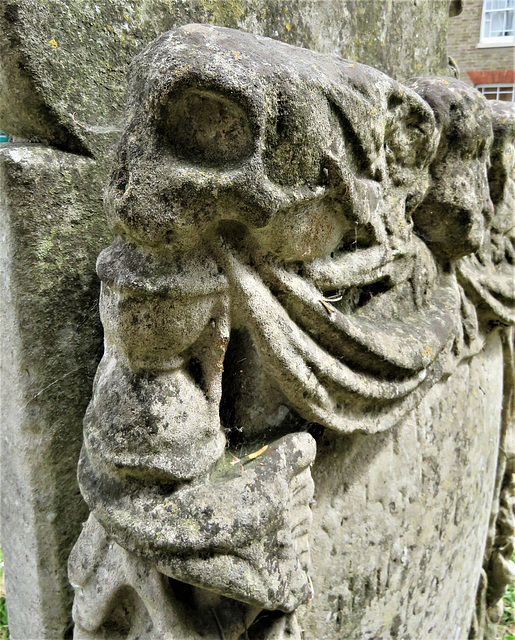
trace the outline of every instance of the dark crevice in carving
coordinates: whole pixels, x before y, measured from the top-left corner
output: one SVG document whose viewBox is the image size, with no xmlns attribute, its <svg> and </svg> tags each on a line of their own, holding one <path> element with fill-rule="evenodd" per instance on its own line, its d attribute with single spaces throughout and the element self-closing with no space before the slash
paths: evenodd
<svg viewBox="0 0 515 640">
<path fill-rule="evenodd" d="M 110 613 L 102 625 L 96 632 L 104 635 L 111 640 L 126 640 L 133 627 L 138 610 L 144 606 L 140 599 L 134 590 L 128 586 L 120 589 L 114 596 L 112 608 Z"/>
<path fill-rule="evenodd" d="M 6 20 L 11 23 L 14 23 L 18 21 L 19 8 L 16 4 L 10 3 L 5 6 L 4 15 Z"/>
<path fill-rule="evenodd" d="M 359 287 L 352 287 L 344 292 L 341 300 L 333 303 L 335 307 L 344 313 L 350 313 L 362 307 L 368 303 L 376 296 L 391 290 L 394 286 L 388 278 L 383 278 L 376 282 Z M 323 292 L 326 297 L 340 293 L 337 291 Z"/>
<path fill-rule="evenodd" d="M 251 639 L 256 638 L 267 638 L 270 631 L 273 627 L 284 615 L 283 613 L 276 611 L 263 611 L 256 619 L 249 629 L 249 636 Z M 288 636 L 282 636 L 286 638 L 290 635 L 288 632 Z"/>
<path fill-rule="evenodd" d="M 331 254 L 331 258 L 337 257 L 345 253 L 358 250 L 364 248 L 370 247 L 376 243 L 375 232 L 374 228 L 372 224 L 349 224 L 349 225 L 342 236 L 338 245 Z"/>
<path fill-rule="evenodd" d="M 242 408 L 248 409 L 255 404 L 259 386 L 259 360 L 248 331 L 243 329 L 234 329 L 231 333 L 228 347 L 224 361 L 224 365 L 222 377 L 222 397 L 220 405 L 220 411 L 221 421 L 227 435 L 229 448 L 238 449 L 248 437 L 248 425 L 243 424 L 241 417 Z"/>
<path fill-rule="evenodd" d="M 193 356 L 187 363 L 187 370 L 190 375 L 195 383 L 206 393 L 204 374 L 203 373 L 202 365 L 199 359 Z"/>
<path fill-rule="evenodd" d="M 170 96 L 169 100 L 163 108 L 160 125 L 164 139 L 168 140 L 176 156 L 193 164 L 210 167 L 224 167 L 237 165 L 250 155 L 253 149 L 254 143 L 247 115 L 237 102 L 230 100 L 227 95 L 197 88 L 192 88 L 177 96 Z"/>
<path fill-rule="evenodd" d="M 173 594 L 174 599 L 179 606 L 182 616 L 192 621 L 193 625 L 200 637 L 216 638 L 223 637 L 234 639 L 239 638 L 241 633 L 245 634 L 255 618 L 256 612 L 252 607 L 243 603 L 168 577 L 169 585 Z"/>
<path fill-rule="evenodd" d="M 222 377 L 222 396 L 220 406 L 220 412 L 221 422 L 226 432 L 229 448 L 233 448 L 241 445 L 244 438 L 242 426 L 238 426 L 236 422 L 236 398 L 240 397 L 242 390 L 243 382 L 240 375 L 238 367 L 242 362 L 245 356 L 245 351 L 240 345 L 241 337 L 236 335 L 236 331 L 232 331 L 224 363 L 224 367 Z"/>
<path fill-rule="evenodd" d="M 337 120 L 345 146 L 347 152 L 345 162 L 349 164 L 352 169 L 355 176 L 375 180 L 376 178 L 372 173 L 368 155 L 360 139 L 349 120 L 338 104 L 329 96 L 327 98 L 332 112 Z"/>
<path fill-rule="evenodd" d="M 317 444 L 318 449 L 319 443 L 323 442 L 326 434 L 326 428 L 318 423 L 307 423 L 306 428 L 307 432 L 314 438 Z"/>
<path fill-rule="evenodd" d="M 174 596 L 177 600 L 179 602 L 187 606 L 192 606 L 194 601 L 193 597 L 193 593 L 194 587 L 187 583 L 168 577 L 168 581 L 171 588 Z"/>
<path fill-rule="evenodd" d="M 390 111 L 394 109 L 399 106 L 403 106 L 404 100 L 399 94 L 392 94 L 388 97 L 387 106 L 388 110 Z"/>
<path fill-rule="evenodd" d="M 287 118 L 287 113 L 286 109 L 284 96 L 280 96 L 278 100 L 278 111 L 275 122 L 275 134 L 279 140 L 286 135 L 288 129 Z"/>
</svg>

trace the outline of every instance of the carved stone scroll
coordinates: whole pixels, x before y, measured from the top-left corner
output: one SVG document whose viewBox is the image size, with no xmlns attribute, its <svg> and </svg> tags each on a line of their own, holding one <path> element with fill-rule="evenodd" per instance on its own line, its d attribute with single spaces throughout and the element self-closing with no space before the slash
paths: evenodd
<svg viewBox="0 0 515 640">
<path fill-rule="evenodd" d="M 498 325 L 512 321 L 513 273 L 509 200 L 513 183 L 493 176 L 489 186 L 502 192 L 494 215 L 486 175 L 496 121 L 486 100 L 458 80 L 419 78 L 404 86 L 371 67 L 225 28 L 192 25 L 165 33 L 134 59 L 126 125 L 104 202 L 115 242 L 98 257 L 105 346 L 86 417 L 78 481 L 92 513 L 70 557 L 70 578 L 75 590 L 75 638 L 285 639 L 445 637 L 466 638 L 481 568 L 475 559 L 484 549 L 499 439 L 503 382 L 489 373 L 490 364 L 503 362 Z M 471 547 L 455 565 L 465 531 Z M 477 480 L 470 469 L 482 466 L 489 471 Z M 463 592 L 451 603 L 449 597 L 459 583 Z"/>
</svg>

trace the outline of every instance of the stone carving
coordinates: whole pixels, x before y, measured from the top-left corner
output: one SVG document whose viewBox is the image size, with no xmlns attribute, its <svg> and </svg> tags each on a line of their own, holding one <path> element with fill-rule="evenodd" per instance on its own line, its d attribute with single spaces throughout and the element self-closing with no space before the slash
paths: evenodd
<svg viewBox="0 0 515 640">
<path fill-rule="evenodd" d="M 494 137 L 488 173 L 490 193 L 494 207 L 490 228 L 479 250 L 474 255 L 465 257 L 457 263 L 457 273 L 461 285 L 477 311 L 476 326 L 511 325 L 514 321 L 514 280 L 513 276 L 515 233 L 514 205 L 515 183 L 514 161 L 515 157 L 515 110 L 512 104 L 497 102 L 492 105 L 492 118 Z M 477 609 L 471 632 L 471 638 L 482 638 L 489 622 L 496 623 L 501 620 L 503 611 L 502 596 L 507 585 L 515 580 L 515 567 L 511 559 L 514 548 L 514 522 L 515 516 L 513 463 L 515 430 L 514 415 L 514 373 L 515 369 L 513 328 L 505 331 L 503 338 L 505 384 L 499 456 L 495 491 L 482 575 L 477 596 Z"/>
<path fill-rule="evenodd" d="M 245 638 L 260 639 L 301 638 L 301 626 L 295 612 L 311 601 L 310 540 L 314 488 L 311 471 L 320 434 L 335 432 L 338 438 L 393 430 L 433 389 L 482 348 L 493 322 L 511 322 L 513 291 L 509 289 L 513 252 L 509 228 L 513 183 L 496 176 L 489 181 L 502 191 L 494 216 L 486 174 L 493 134 L 491 111 L 485 100 L 458 80 L 422 77 L 404 86 L 373 68 L 224 28 L 192 25 L 163 34 L 134 60 L 126 126 L 105 198 L 107 217 L 116 239 L 98 258 L 105 347 L 85 421 L 78 481 L 92 513 L 70 558 L 70 579 L 75 588 L 75 638 Z"/>
</svg>

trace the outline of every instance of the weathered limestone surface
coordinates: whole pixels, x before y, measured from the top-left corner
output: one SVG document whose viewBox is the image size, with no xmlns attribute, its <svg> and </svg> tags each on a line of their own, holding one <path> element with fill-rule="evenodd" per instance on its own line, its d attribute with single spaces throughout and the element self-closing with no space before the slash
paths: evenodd
<svg viewBox="0 0 515 640">
<path fill-rule="evenodd" d="M 318 442 L 317 460 L 312 472 L 316 488 L 313 510 L 312 555 L 314 596 L 311 604 L 300 608 L 290 634 L 275 636 L 265 621 L 250 630 L 250 638 L 297 637 L 294 630 L 303 629 L 305 637 L 319 640 L 395 638 L 411 639 L 466 638 L 474 605 L 480 558 L 484 547 L 496 464 L 502 391 L 501 378 L 492 379 L 491 370 L 503 367 L 499 337 L 495 334 L 481 355 L 458 369 L 450 380 L 434 387 L 417 410 L 393 430 L 379 436 L 354 435 L 343 438 L 326 435 Z M 131 561 L 116 544 L 109 560 L 109 575 L 104 580 L 129 582 L 139 591 L 153 620 L 163 625 L 152 628 L 145 615 L 148 637 L 199 638 L 202 630 L 211 639 L 220 636 L 207 606 L 218 605 L 226 637 L 239 637 L 238 626 L 231 634 L 229 622 L 239 615 L 224 602 L 222 607 L 215 599 L 176 583 L 155 588 L 164 577 L 142 561 Z M 129 596 L 124 603 L 134 608 L 134 601 Z M 84 634 L 78 638 L 103 637 Z M 105 590 L 96 597 L 106 598 Z M 197 629 L 191 622 L 201 621 Z M 149 578 L 140 580 L 148 572 Z"/>
<path fill-rule="evenodd" d="M 492 322 L 499 319 L 507 324 L 514 324 L 514 305 L 505 303 L 513 297 L 515 283 L 512 272 L 515 254 L 515 122 L 513 105 L 497 102 L 492 107 L 494 137 L 489 172 L 489 184 L 494 210 L 489 237 L 477 256 L 463 258 L 458 264 L 458 276 L 465 290 L 478 307 L 482 316 Z M 515 477 L 514 473 L 515 437 L 515 366 L 513 329 L 503 335 L 504 364 L 503 368 L 504 390 L 500 445 L 494 496 L 483 568 L 477 596 L 477 609 L 471 631 L 471 639 L 482 638 L 489 628 L 502 619 L 503 611 L 502 596 L 507 585 L 515 580 L 515 564 L 511 561 L 514 545 L 513 535 L 515 515 L 514 503 Z"/>
<path fill-rule="evenodd" d="M 78 429 L 90 391 L 90 381 L 102 349 L 98 328 L 98 287 L 94 272 L 94 255 L 109 240 L 106 225 L 98 217 L 102 185 L 96 181 L 98 175 L 94 161 L 36 145 L 8 145 L 0 149 L 0 172 L 1 188 L 0 223 L 2 246 L 0 257 L 1 286 L 0 327 L 2 345 L 0 383 L 2 435 L 2 544 L 10 602 L 9 621 L 15 637 L 26 638 L 62 637 L 69 624 L 70 591 L 67 585 L 66 570 L 67 551 L 79 532 L 85 509 L 76 489 L 76 461 L 81 441 Z"/>
<path fill-rule="evenodd" d="M 487 173 L 491 154 L 510 167 L 513 112 L 502 112 L 508 126 L 500 127 L 485 99 L 458 80 L 427 76 L 402 85 L 373 68 L 228 29 L 193 24 L 163 34 L 133 60 L 127 120 L 104 201 L 114 243 L 101 253 L 96 267 L 102 283 L 100 307 L 105 333 L 105 349 L 85 419 L 78 483 L 92 513 L 70 557 L 76 639 L 116 637 L 269 639 L 396 638 L 468 638 L 497 479 L 499 446 L 506 438 L 509 386 L 509 333 L 514 301 L 512 228 L 506 215 L 512 195 L 513 173 Z M 497 189 L 495 212 L 489 189 Z"/>
<path fill-rule="evenodd" d="M 377 437 L 358 435 L 337 441 L 330 437 L 320 443 L 313 475 L 316 488 L 315 496 L 312 561 L 320 575 L 314 578 L 315 599 L 302 615 L 301 625 L 309 639 L 331 640 L 337 638 L 422 640 L 467 639 L 473 609 L 481 559 L 484 547 L 495 475 L 502 396 L 502 379 L 491 374 L 502 370 L 502 354 L 499 336 L 493 335 L 485 349 L 469 363 L 461 365 L 449 379 L 434 386 L 421 404 L 392 431 Z"/>
<path fill-rule="evenodd" d="M 512 112 L 493 118 L 495 137 L 489 179 L 496 212 L 493 217 L 485 179 L 492 133 L 484 103 L 449 81 L 419 81 L 407 88 L 392 80 L 445 72 L 447 1 L 247 2 L 91 2 L 0 1 L 0 129 L 46 145 L 9 144 L 1 152 L 2 204 L 2 352 L 2 543 L 6 565 L 11 637 L 15 639 L 70 637 L 70 589 L 66 583 L 66 561 L 88 512 L 74 481 L 84 413 L 101 348 L 94 263 L 99 250 L 111 243 L 100 201 L 114 147 L 124 125 L 126 70 L 129 60 L 162 31 L 191 22 L 222 24 L 369 64 L 389 74 L 263 41 L 253 50 L 246 35 L 229 34 L 219 53 L 207 46 L 201 27 L 172 59 L 162 50 L 159 65 L 147 55 L 133 91 L 133 125 L 126 130 L 108 196 L 109 222 L 118 239 L 99 261 L 107 348 L 86 420 L 86 444 L 81 464 L 81 485 L 93 512 L 72 555 L 70 577 L 76 589 L 75 638 L 247 638 L 311 638 L 409 638 L 422 640 L 467 637 L 490 515 L 487 550 L 474 624 L 479 638 L 511 571 L 512 478 L 509 335 L 503 327 L 513 321 L 513 247 Z M 464 116 L 466 100 L 474 106 L 472 120 Z M 144 92 L 149 100 L 143 111 L 136 104 Z M 454 148 L 446 142 L 463 136 L 464 144 Z M 269 444 L 253 461 L 244 456 Z M 450 103 L 463 122 L 447 116 Z"/>
<path fill-rule="evenodd" d="M 103 155 L 106 144 L 113 140 L 123 117 L 126 67 L 134 55 L 161 33 L 176 26 L 197 22 L 221 25 L 275 38 L 293 44 L 373 65 L 396 78 L 407 78 L 413 75 L 445 72 L 447 64 L 445 41 L 448 7 L 448 0 L 404 0 L 398 3 L 387 0 L 307 0 L 291 2 L 284 0 L 192 0 L 176 2 L 172 0 L 3 0 L 0 4 L 0 28 L 3 35 L 0 52 L 0 120 L 4 131 L 26 138 L 34 138 L 74 152 Z"/>
<path fill-rule="evenodd" d="M 0 56 L 0 120 L 2 129 L 22 140 L 15 150 L 2 152 L 3 197 L 2 228 L 2 342 L 6 345 L 2 358 L 2 517 L 11 637 L 61 638 L 70 623 L 65 583 L 66 560 L 85 513 L 72 477 L 82 430 L 82 416 L 95 364 L 100 356 L 101 329 L 96 310 L 93 266 L 99 249 L 108 244 L 101 201 L 112 149 L 123 121 L 127 66 L 132 57 L 161 32 L 178 25 L 198 21 L 239 28 L 373 64 L 398 77 L 445 71 L 446 1 L 422 3 L 360 2 L 358 8 L 354 2 L 172 2 L 163 0 L 118 2 L 2 0 L 0 4 L 1 51 Z M 67 216 L 72 210 L 80 222 L 65 229 L 46 223 L 63 213 L 63 205 Z M 405 23 L 420 25 L 417 36 L 401 32 Z M 22 144 L 24 139 L 47 144 L 47 149 Z M 41 508 L 39 487 L 46 487 L 46 506 Z M 22 322 L 21 311 L 32 319 Z M 76 394 L 74 402 L 62 400 Z M 38 288 L 43 273 L 45 285 Z M 44 167 L 43 179 L 36 178 Z"/>
</svg>

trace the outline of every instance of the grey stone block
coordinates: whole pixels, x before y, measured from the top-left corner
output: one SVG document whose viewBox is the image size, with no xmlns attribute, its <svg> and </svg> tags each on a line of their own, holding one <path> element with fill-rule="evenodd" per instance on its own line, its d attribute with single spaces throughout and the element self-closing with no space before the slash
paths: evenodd
<svg viewBox="0 0 515 640">
<path fill-rule="evenodd" d="M 2 476 L 1 535 L 9 603 L 10 637 L 22 639 L 63 637 L 70 623 L 71 594 L 66 575 L 67 557 L 87 513 L 78 493 L 76 467 L 81 442 L 82 418 L 90 393 L 92 377 L 102 351 L 102 333 L 97 310 L 98 285 L 93 266 L 99 249 L 109 242 L 109 234 L 102 215 L 98 166 L 95 161 L 39 146 L 9 145 L 0 149 L 1 211 L 1 287 L 0 326 L 2 347 L 0 385 L 2 434 L 0 467 Z"/>
</svg>

